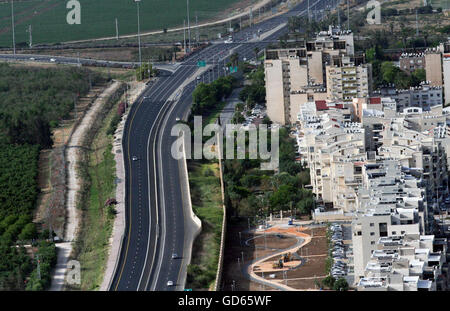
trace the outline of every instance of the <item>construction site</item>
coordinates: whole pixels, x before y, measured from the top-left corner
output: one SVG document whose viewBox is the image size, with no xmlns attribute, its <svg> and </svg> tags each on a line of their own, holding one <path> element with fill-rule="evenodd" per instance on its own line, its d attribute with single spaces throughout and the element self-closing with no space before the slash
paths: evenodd
<svg viewBox="0 0 450 311">
<path fill-rule="evenodd" d="M 325 225 L 316 225 L 308 221 L 291 221 L 287 220 L 281 221 L 267 222 L 267 225 L 256 228 L 249 227 L 247 222 L 243 220 L 229 227 L 230 235 L 237 237 L 231 241 L 227 241 L 224 264 L 223 290 L 236 290 L 243 291 L 262 290 L 266 291 L 277 290 L 319 290 L 318 282 L 326 277 L 326 262 L 328 250 Z"/>
</svg>

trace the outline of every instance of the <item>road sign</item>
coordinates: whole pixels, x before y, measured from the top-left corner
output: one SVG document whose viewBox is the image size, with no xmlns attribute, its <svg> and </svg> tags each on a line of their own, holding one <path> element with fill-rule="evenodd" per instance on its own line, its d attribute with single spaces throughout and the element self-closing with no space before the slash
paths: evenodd
<svg viewBox="0 0 450 311">
<path fill-rule="evenodd" d="M 235 67 L 231 66 L 230 68 L 229 66 L 230 73 L 234 73 L 238 71 L 238 67 L 236 65 Z"/>
<path fill-rule="evenodd" d="M 198 67 L 205 67 L 206 65 L 206 61 L 202 60 L 204 61 L 198 61 L 197 64 Z"/>
<path fill-rule="evenodd" d="M 184 289 L 184 291 L 192 291 L 192 289 Z"/>
</svg>

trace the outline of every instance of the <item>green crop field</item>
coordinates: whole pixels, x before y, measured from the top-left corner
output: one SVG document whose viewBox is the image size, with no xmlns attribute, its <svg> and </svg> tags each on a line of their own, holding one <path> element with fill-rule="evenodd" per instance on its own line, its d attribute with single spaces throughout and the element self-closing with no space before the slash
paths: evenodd
<svg viewBox="0 0 450 311">
<path fill-rule="evenodd" d="M 70 10 L 66 8 L 67 0 L 14 0 L 14 9 L 16 44 L 19 45 L 28 43 L 29 35 L 27 31 L 30 24 L 32 26 L 33 44 L 52 43 L 112 36 L 116 35 L 115 18 L 118 19 L 120 35 L 137 33 L 137 8 L 134 0 L 79 0 L 81 7 L 81 25 L 68 25 L 66 17 Z M 140 0 L 141 31 L 159 30 L 183 25 L 183 19 L 187 19 L 186 0 Z M 212 18 L 220 14 L 225 10 L 236 4 L 240 0 L 190 0 L 190 13 L 191 25 L 195 24 L 195 15 L 198 15 L 199 22 Z M 0 0 L 0 47 L 12 47 L 11 9 L 11 1 Z"/>
</svg>

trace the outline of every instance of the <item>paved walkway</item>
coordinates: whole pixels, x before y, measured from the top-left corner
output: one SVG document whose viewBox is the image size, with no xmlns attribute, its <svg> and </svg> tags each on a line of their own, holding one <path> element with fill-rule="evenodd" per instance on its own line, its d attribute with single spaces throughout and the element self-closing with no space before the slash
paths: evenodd
<svg viewBox="0 0 450 311">
<path fill-rule="evenodd" d="M 272 287 L 272 288 L 284 291 L 290 291 L 297 290 L 284 284 L 280 284 L 278 280 L 269 280 L 261 277 L 257 275 L 254 271 L 254 266 L 259 265 L 263 262 L 270 258 L 275 256 L 279 256 L 287 252 L 295 253 L 302 247 L 311 242 L 311 237 L 304 233 L 295 231 L 291 232 L 287 230 L 277 230 L 277 228 L 271 228 L 265 231 L 268 233 L 281 233 L 279 234 L 294 236 L 297 240 L 296 244 L 288 248 L 280 250 L 276 252 L 256 259 L 245 265 L 242 270 L 243 274 L 250 280 L 263 285 Z"/>
</svg>

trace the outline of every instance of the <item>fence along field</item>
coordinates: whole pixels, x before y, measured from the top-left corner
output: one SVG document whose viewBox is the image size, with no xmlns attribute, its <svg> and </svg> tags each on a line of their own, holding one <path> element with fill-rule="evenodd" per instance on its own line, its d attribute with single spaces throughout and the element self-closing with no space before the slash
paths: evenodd
<svg viewBox="0 0 450 311">
<path fill-rule="evenodd" d="M 79 0 L 81 7 L 81 25 L 69 25 L 65 19 L 70 10 L 66 8 L 67 0 L 14 0 L 14 10 L 16 46 L 27 45 L 29 41 L 28 29 L 31 24 L 32 30 L 33 44 L 55 43 L 104 37 L 115 36 L 116 32 L 115 18 L 118 18 L 119 30 L 119 35 L 133 34 L 137 33 L 137 9 L 134 0 Z M 161 30 L 184 25 L 182 20 L 187 19 L 186 0 L 141 0 L 140 8 L 141 31 Z M 190 15 L 191 25 L 195 25 L 195 17 L 197 13 L 199 22 L 207 20 L 219 15 L 226 9 L 236 4 L 239 0 L 196 0 L 190 2 Z M 12 47 L 11 9 L 11 1 L 0 0 L 0 47 Z"/>
</svg>

